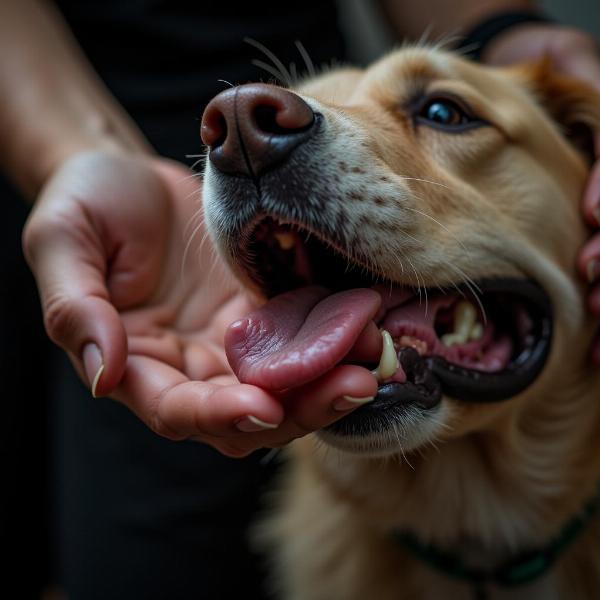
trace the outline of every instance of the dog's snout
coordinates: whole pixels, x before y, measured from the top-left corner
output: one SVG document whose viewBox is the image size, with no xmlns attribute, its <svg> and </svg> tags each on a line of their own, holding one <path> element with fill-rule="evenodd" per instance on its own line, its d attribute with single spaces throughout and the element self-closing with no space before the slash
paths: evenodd
<svg viewBox="0 0 600 600">
<path fill-rule="evenodd" d="M 209 158 L 215 167 L 224 173 L 257 176 L 284 161 L 296 147 L 310 137 L 314 128 L 315 116 L 310 106 L 298 95 L 290 91 L 270 85 L 262 84 L 249 84 L 227 90 L 215 97 L 207 106 L 202 119 L 201 132 L 202 141 L 210 148 Z"/>
</svg>

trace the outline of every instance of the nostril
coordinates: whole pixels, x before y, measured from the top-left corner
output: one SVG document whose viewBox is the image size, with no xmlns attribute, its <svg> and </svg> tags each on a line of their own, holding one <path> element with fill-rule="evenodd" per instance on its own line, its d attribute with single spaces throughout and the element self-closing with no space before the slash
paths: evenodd
<svg viewBox="0 0 600 600">
<path fill-rule="evenodd" d="M 259 105 L 253 110 L 253 115 L 256 126 L 262 132 L 274 134 L 284 134 L 289 132 L 289 130 L 280 126 L 277 122 L 277 115 L 278 111 L 275 107 L 266 105 Z"/>
<path fill-rule="evenodd" d="M 209 105 L 204 113 L 201 126 L 201 138 L 204 144 L 211 149 L 221 146 L 226 141 L 228 130 L 227 121 L 225 115 L 215 107 Z"/>
<path fill-rule="evenodd" d="M 257 176 L 287 159 L 291 152 L 311 136 L 318 117 L 308 103 L 292 92 L 263 84 L 249 84 L 223 91 L 210 102 L 204 112 L 201 127 L 202 142 L 210 149 L 210 162 L 220 171 L 225 173 Z"/>
<path fill-rule="evenodd" d="M 225 142 L 228 132 L 227 122 L 223 114 L 220 114 L 217 123 L 216 131 L 214 133 L 214 141 L 210 146 L 211 150 L 219 147 Z"/>
<path fill-rule="evenodd" d="M 255 125 L 262 132 L 277 135 L 283 135 L 296 132 L 302 132 L 309 128 L 313 124 L 314 118 L 311 110 L 309 114 L 294 115 L 295 118 L 283 118 L 285 110 L 282 110 L 278 107 L 266 104 L 261 104 L 254 108 L 252 113 Z M 282 120 L 286 126 L 279 124 Z"/>
</svg>

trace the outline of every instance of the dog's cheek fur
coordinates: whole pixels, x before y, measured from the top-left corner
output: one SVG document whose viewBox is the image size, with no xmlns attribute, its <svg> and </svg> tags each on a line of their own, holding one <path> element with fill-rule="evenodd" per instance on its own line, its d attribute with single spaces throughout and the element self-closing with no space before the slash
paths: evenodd
<svg viewBox="0 0 600 600">
<path fill-rule="evenodd" d="M 435 160 L 427 155 L 427 147 L 420 149 L 415 132 L 405 127 L 399 134 L 396 119 L 373 106 L 367 109 L 349 108 L 335 110 L 309 99 L 315 110 L 324 115 L 326 125 L 319 139 L 318 151 L 314 146 L 297 162 L 299 170 L 319 172 L 319 178 L 311 181 L 310 195 L 316 199 L 328 222 L 336 223 L 336 232 L 341 235 L 342 242 L 357 259 L 384 277 L 418 286 L 451 284 L 468 277 L 516 274 L 498 252 L 490 251 L 484 272 L 478 262 L 472 260 L 480 248 L 487 251 L 498 228 L 497 219 L 484 209 L 494 208 L 491 200 L 482 201 L 476 189 L 465 184 L 461 178 L 437 166 Z M 490 224 L 487 233 L 482 226 L 486 221 Z"/>
</svg>

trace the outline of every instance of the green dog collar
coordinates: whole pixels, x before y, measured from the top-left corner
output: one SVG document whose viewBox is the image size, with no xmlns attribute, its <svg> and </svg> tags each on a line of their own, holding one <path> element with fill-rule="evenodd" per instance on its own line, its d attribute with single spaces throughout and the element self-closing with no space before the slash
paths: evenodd
<svg viewBox="0 0 600 600">
<path fill-rule="evenodd" d="M 595 497 L 586 503 L 581 512 L 569 521 L 555 538 L 542 548 L 523 552 L 506 562 L 491 570 L 487 570 L 471 567 L 463 562 L 460 558 L 451 553 L 432 545 L 424 544 L 412 533 L 404 531 L 397 531 L 392 533 L 393 538 L 405 548 L 414 557 L 447 576 L 452 578 L 461 580 L 473 587 L 474 597 L 481 600 L 486 597 L 485 589 L 489 584 L 507 588 L 522 585 L 533 581 L 549 571 L 564 551 L 579 535 L 600 507 L 600 489 Z"/>
</svg>

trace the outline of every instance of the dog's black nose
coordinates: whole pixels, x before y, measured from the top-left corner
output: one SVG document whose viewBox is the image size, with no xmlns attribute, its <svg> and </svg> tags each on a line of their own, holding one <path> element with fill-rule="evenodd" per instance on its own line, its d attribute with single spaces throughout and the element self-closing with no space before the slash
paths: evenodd
<svg viewBox="0 0 600 600">
<path fill-rule="evenodd" d="M 210 149 L 209 158 L 215 167 L 224 173 L 250 175 L 255 177 L 284 161 L 295 148 L 311 136 L 314 128 L 315 116 L 309 105 L 295 93 L 275 86 L 263 84 L 248 84 L 226 90 L 214 98 L 205 109 L 202 120 L 201 131 L 202 140 Z"/>
</svg>

